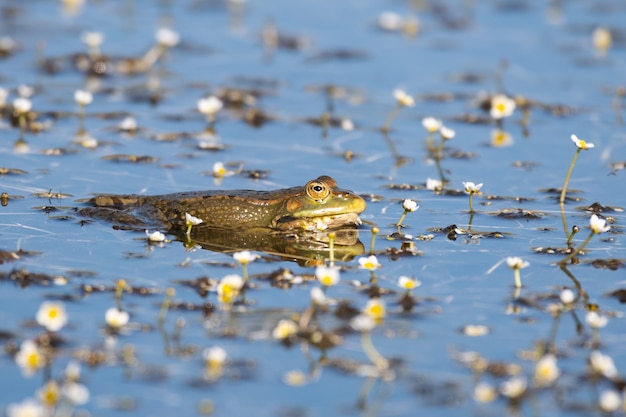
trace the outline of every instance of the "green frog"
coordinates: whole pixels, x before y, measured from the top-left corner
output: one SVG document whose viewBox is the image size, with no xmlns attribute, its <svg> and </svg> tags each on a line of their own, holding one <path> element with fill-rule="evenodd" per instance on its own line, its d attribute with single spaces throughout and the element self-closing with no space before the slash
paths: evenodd
<svg viewBox="0 0 626 417">
<path fill-rule="evenodd" d="M 232 229 L 267 228 L 284 231 L 317 231 L 360 224 L 359 214 L 365 210 L 366 206 L 364 199 L 350 191 L 338 188 L 336 181 L 328 176 L 320 176 L 305 185 L 272 191 L 262 191 L 244 190 L 187 192 L 150 196 L 102 194 L 85 201 L 91 206 L 80 210 L 81 214 L 91 217 L 102 218 L 120 224 L 140 226 L 165 224 L 171 229 L 181 229 L 185 227 L 186 213 L 202 220 L 203 226 Z"/>
</svg>

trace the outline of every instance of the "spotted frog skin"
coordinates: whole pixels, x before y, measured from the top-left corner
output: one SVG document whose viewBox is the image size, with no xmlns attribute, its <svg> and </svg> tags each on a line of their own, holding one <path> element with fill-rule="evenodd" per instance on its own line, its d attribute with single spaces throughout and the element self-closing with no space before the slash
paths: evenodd
<svg viewBox="0 0 626 417">
<path fill-rule="evenodd" d="M 185 192 L 151 196 L 106 194 L 98 195 L 86 201 L 91 207 L 80 211 L 87 216 L 103 218 L 120 223 L 141 225 L 147 223 L 166 223 L 172 228 L 181 228 L 185 226 L 185 213 L 202 219 L 204 227 L 209 226 L 233 229 L 242 229 L 260 227 L 281 230 L 321 230 L 360 224 L 359 214 L 365 210 L 366 204 L 363 198 L 347 190 L 339 189 L 335 180 L 328 176 L 320 176 L 305 185 L 272 191 L 264 191 L 242 190 Z M 96 213 L 100 209 L 105 210 L 108 214 Z"/>
</svg>

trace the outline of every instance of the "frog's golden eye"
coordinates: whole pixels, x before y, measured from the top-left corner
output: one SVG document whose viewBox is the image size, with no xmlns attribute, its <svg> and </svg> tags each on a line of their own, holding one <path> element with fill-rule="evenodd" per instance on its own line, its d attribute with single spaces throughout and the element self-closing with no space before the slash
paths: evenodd
<svg viewBox="0 0 626 417">
<path fill-rule="evenodd" d="M 321 182 L 317 181 L 311 181 L 307 184 L 306 189 L 308 196 L 317 201 L 326 199 L 329 195 L 331 191 L 329 187 L 325 184 Z"/>
</svg>

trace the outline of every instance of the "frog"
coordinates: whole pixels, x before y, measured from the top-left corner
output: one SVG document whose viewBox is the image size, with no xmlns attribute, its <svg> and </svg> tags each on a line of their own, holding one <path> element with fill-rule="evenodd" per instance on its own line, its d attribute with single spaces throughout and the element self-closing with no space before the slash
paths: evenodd
<svg viewBox="0 0 626 417">
<path fill-rule="evenodd" d="M 90 206 L 79 211 L 83 216 L 106 219 L 118 224 L 140 227 L 146 226 L 165 225 L 170 230 L 180 230 L 186 227 L 188 215 L 201 219 L 203 227 L 212 227 L 226 229 L 236 229 L 265 228 L 282 231 L 317 231 L 338 228 L 346 226 L 358 226 L 361 222 L 359 215 L 366 209 L 366 203 L 364 199 L 351 191 L 339 188 L 336 181 L 331 176 L 323 175 L 309 181 L 304 185 L 270 191 L 244 190 L 226 190 L 192 191 L 158 195 L 136 195 L 100 194 L 82 201 Z"/>
</svg>

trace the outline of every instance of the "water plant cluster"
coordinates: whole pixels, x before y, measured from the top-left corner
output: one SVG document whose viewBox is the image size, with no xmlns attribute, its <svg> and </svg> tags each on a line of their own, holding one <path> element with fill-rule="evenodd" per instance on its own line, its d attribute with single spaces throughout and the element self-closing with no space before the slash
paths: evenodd
<svg viewBox="0 0 626 417">
<path fill-rule="evenodd" d="M 76 41 L 83 44 L 75 54 L 57 54 L 54 47 L 41 47 L 27 78 L 0 79 L 2 230 L 0 290 L 12 291 L 0 313 L 9 319 L 0 328 L 1 365 L 17 383 L 0 396 L 0 405 L 8 416 L 57 416 L 154 411 L 149 403 L 183 405 L 201 415 L 243 414 L 269 398 L 295 404 L 283 414 L 332 413 L 343 407 L 363 415 L 414 415 L 415 410 L 471 414 L 625 415 L 626 411 L 626 357 L 621 342 L 623 288 L 623 197 L 618 189 L 605 204 L 601 186 L 624 170 L 618 161 L 593 174 L 575 167 L 601 152 L 613 156 L 606 140 L 591 130 L 574 132 L 562 118 L 583 111 L 567 104 L 550 104 L 506 89 L 507 65 L 496 66 L 495 85 L 485 92 L 469 83 L 468 93 L 425 94 L 426 88 L 393 88 L 381 95 L 335 83 L 307 85 L 305 95 L 325 101 L 315 116 L 295 117 L 285 96 L 270 102 L 284 88 L 272 79 L 247 79 L 234 86 L 198 82 L 190 75 L 181 86 L 168 81 L 206 50 L 165 23 L 155 30 L 141 53 L 130 56 L 107 52 L 106 33 L 86 29 Z M 304 243 L 293 236 L 283 251 L 230 245 L 210 253 L 197 235 L 203 221 L 187 213 L 184 231 L 178 236 L 156 226 L 126 230 L 77 214 L 81 205 L 63 187 L 92 192 L 127 192 L 175 175 L 177 166 L 204 167 L 196 176 L 211 178 L 209 186 L 265 188 L 278 184 L 299 185 L 274 173 L 305 170 L 308 157 L 317 171 L 328 166 L 341 185 L 345 180 L 369 202 L 357 243 L 343 245 L 341 231 L 322 230 L 310 257 L 297 251 Z M 518 196 L 487 194 L 503 181 L 483 174 L 494 161 L 477 160 L 479 153 L 540 146 L 539 139 L 556 145 L 549 157 L 538 158 L 550 174 Z M 311 44 L 307 37 L 284 34 L 273 21 L 267 21 L 254 41 L 261 61 L 270 68 L 290 53 L 306 53 Z M 384 12 L 367 29 L 401 42 L 419 41 L 421 26 L 417 14 Z M 361 62 L 368 56 L 357 49 L 327 49 L 308 54 L 302 67 L 331 62 L 338 66 Z M 262 137 L 267 128 L 283 134 L 314 132 L 316 143 L 297 143 L 305 158 L 279 163 L 296 139 L 274 138 L 271 130 L 260 144 L 237 142 L 236 135 Z M 614 31 L 600 26 L 589 32 L 587 50 L 599 67 L 608 61 Z M 31 49 L 18 33 L 0 41 L 0 54 L 9 63 Z M 443 25 L 462 27 L 468 23 L 451 9 L 433 4 L 423 11 Z M 41 188 L 48 175 L 72 157 L 80 161 L 68 180 L 54 175 L 49 189 Z M 557 137 L 539 138 L 531 135 L 537 113 L 543 122 L 559 124 Z M 619 131 L 623 88 L 611 84 L 607 96 L 616 103 L 611 129 Z M 470 103 L 468 112 L 432 111 L 428 103 Z M 226 15 L 235 23 L 244 16 L 245 2 L 228 1 Z M 329 387 L 333 409 L 305 399 Z M 96 4 L 63 0 L 62 10 L 71 15 Z M 610 275 L 610 293 L 598 294 L 593 279 Z M 514 160 L 512 169 L 523 173 L 537 168 L 533 161 Z M 33 233 L 53 242 L 47 251 L 34 250 Z M 468 139 L 477 129 L 488 141 L 476 147 Z M 53 88 L 63 89 L 65 96 L 57 110 Z M 121 176 L 94 180 L 96 170 Z M 48 256 L 74 250 L 77 259 Z M 613 114 L 607 99 L 600 114 Z M 258 157 L 270 146 L 273 158 Z M 42 76 L 50 83 L 37 83 L 33 74 Z"/>
</svg>

